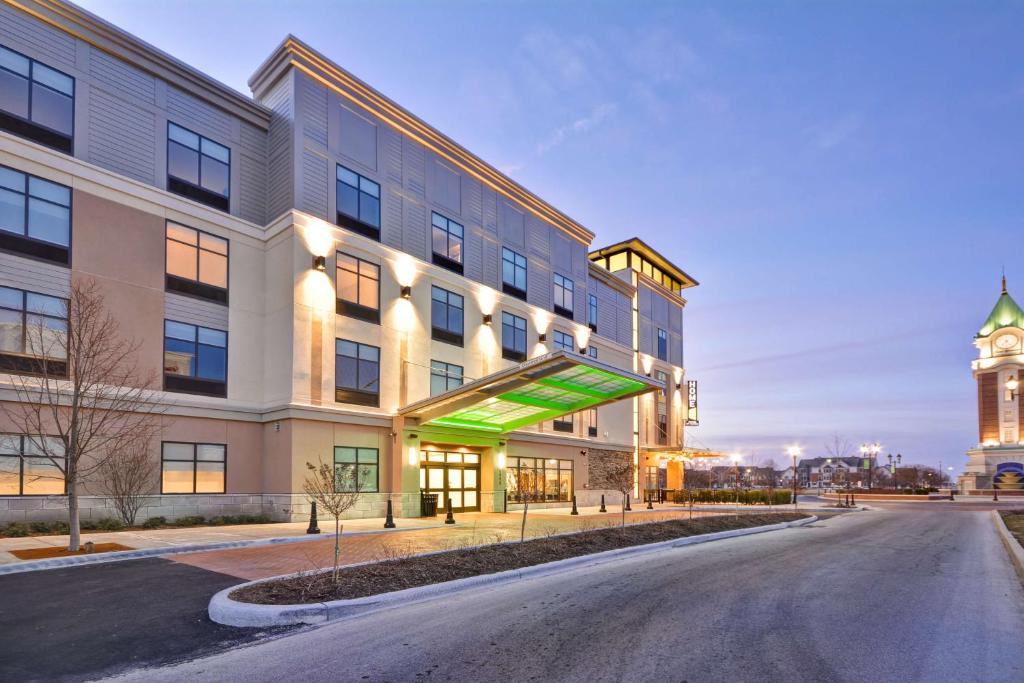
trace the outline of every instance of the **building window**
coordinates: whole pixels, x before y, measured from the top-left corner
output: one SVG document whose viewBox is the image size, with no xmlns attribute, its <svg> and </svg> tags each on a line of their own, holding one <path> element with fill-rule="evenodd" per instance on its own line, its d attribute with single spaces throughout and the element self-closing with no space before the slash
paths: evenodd
<svg viewBox="0 0 1024 683">
<path fill-rule="evenodd" d="M 226 493 L 226 445 L 215 444 L 172 442 L 163 442 L 161 461 L 161 494 Z"/>
<path fill-rule="evenodd" d="M 464 301 L 462 296 L 433 285 L 432 290 L 431 313 L 432 339 L 460 346 L 463 344 L 463 309 Z"/>
<path fill-rule="evenodd" d="M 380 185 L 373 181 L 339 164 L 336 173 L 336 223 L 366 237 L 380 241 Z"/>
<path fill-rule="evenodd" d="M 656 355 L 659 360 L 666 361 L 668 360 L 668 337 L 667 333 L 664 329 L 658 328 L 657 331 L 657 342 Z"/>
<path fill-rule="evenodd" d="M 569 433 L 574 432 L 574 414 L 568 414 L 555 418 L 552 423 L 554 431 Z"/>
<path fill-rule="evenodd" d="M 379 491 L 379 450 L 374 448 L 335 447 L 334 452 L 335 474 L 335 490 L 339 492 L 357 492 L 375 493 Z"/>
<path fill-rule="evenodd" d="M 75 81 L 72 77 L 0 45 L 0 128 L 19 136 L 69 154 L 73 152 Z"/>
<path fill-rule="evenodd" d="M 168 122 L 168 139 L 167 160 L 168 190 L 220 210 L 229 212 L 230 178 L 230 151 L 227 147 L 173 123 Z"/>
<path fill-rule="evenodd" d="M 166 289 L 226 304 L 228 300 L 228 240 L 168 221 L 166 228 Z"/>
<path fill-rule="evenodd" d="M 66 493 L 64 471 L 66 467 L 66 459 L 57 462 L 45 453 L 52 455 L 63 452 L 62 442 L 54 437 L 11 434 L 0 434 L 0 495 L 13 496 L 52 495 L 62 495 Z"/>
<path fill-rule="evenodd" d="M 596 408 L 587 409 L 588 423 L 588 427 L 587 429 L 589 437 L 598 437 L 598 417 Z"/>
<path fill-rule="evenodd" d="M 0 372 L 10 372 L 22 374 L 44 374 L 52 376 L 67 376 L 67 352 L 66 345 L 68 324 L 66 300 L 23 290 L 0 286 Z"/>
<path fill-rule="evenodd" d="M 227 396 L 227 332 L 185 323 L 167 320 L 165 324 L 164 390 L 222 397 Z"/>
<path fill-rule="evenodd" d="M 574 340 L 571 335 L 556 329 L 553 333 L 553 343 L 555 348 L 569 352 L 574 352 Z"/>
<path fill-rule="evenodd" d="M 336 256 L 336 313 L 379 324 L 380 320 L 379 308 L 380 284 L 380 266 L 376 264 L 339 251 Z"/>
<path fill-rule="evenodd" d="M 441 361 L 431 360 L 430 391 L 430 396 L 436 396 L 459 387 L 463 385 L 463 367 Z"/>
<path fill-rule="evenodd" d="M 592 331 L 597 331 L 598 309 L 598 303 L 597 296 L 591 293 L 588 297 L 588 325 Z"/>
<path fill-rule="evenodd" d="M 662 371 L 656 371 L 655 376 L 658 382 L 662 385 L 662 389 L 655 393 L 656 412 L 657 443 L 660 445 L 667 445 L 668 439 L 668 418 L 667 413 L 668 381 L 668 375 Z"/>
<path fill-rule="evenodd" d="M 572 319 L 573 318 L 574 298 L 574 285 L 572 280 L 556 273 L 554 275 L 554 312 L 559 315 Z"/>
<path fill-rule="evenodd" d="M 525 301 L 527 297 L 527 261 L 526 257 L 510 249 L 502 247 L 502 284 L 503 292 L 521 299 Z"/>
<path fill-rule="evenodd" d="M 0 249 L 30 256 L 66 265 L 70 263 L 71 211 L 71 189 L 67 187 L 5 167 L 0 166 Z"/>
<path fill-rule="evenodd" d="M 590 345 L 587 349 L 587 356 L 593 359 L 598 359 L 598 351 L 597 347 Z"/>
<path fill-rule="evenodd" d="M 463 254 L 464 230 L 462 225 L 453 221 L 438 213 L 432 211 L 432 259 L 433 263 L 459 274 L 463 274 Z"/>
<path fill-rule="evenodd" d="M 502 312 L 502 356 L 506 359 L 520 362 L 526 359 L 527 333 L 526 319 L 507 312 Z"/>
<path fill-rule="evenodd" d="M 518 458 L 508 457 L 506 474 L 508 498 L 518 503 L 527 500 L 533 502 L 569 502 L 573 494 L 573 461 L 536 458 Z"/>
<path fill-rule="evenodd" d="M 336 385 L 335 398 L 337 402 L 379 407 L 380 349 L 376 347 L 351 341 L 338 339 L 336 343 Z"/>
</svg>

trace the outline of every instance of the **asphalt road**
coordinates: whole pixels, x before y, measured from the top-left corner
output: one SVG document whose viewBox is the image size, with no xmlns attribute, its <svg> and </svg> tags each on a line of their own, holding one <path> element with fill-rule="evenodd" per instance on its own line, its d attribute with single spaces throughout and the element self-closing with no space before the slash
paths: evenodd
<svg viewBox="0 0 1024 683">
<path fill-rule="evenodd" d="M 988 513 L 922 509 L 855 513 L 832 518 L 807 527 L 671 550 L 663 553 L 386 610 L 244 647 L 169 668 L 134 672 L 136 680 L 295 681 L 517 680 L 572 681 L 666 680 L 673 681 L 1024 681 L 1020 647 L 1024 626 L 1024 592 L 995 533 Z"/>
</svg>

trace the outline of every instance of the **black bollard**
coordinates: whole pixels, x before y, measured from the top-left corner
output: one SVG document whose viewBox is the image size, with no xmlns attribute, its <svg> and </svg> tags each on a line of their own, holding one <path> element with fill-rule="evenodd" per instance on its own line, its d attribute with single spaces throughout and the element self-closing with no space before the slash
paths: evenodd
<svg viewBox="0 0 1024 683">
<path fill-rule="evenodd" d="M 995 485 L 993 482 L 993 500 L 994 502 L 998 502 L 998 491 L 995 487 Z"/>
<path fill-rule="evenodd" d="M 456 524 L 453 514 L 452 506 L 450 497 L 446 502 L 446 507 L 447 513 L 446 515 L 445 524 Z"/>
<path fill-rule="evenodd" d="M 653 503 L 653 491 L 648 491 L 647 496 L 647 505 L 646 509 L 650 510 L 654 510 Z"/>
<path fill-rule="evenodd" d="M 855 507 L 856 503 L 855 502 L 855 493 L 851 492 L 850 497 L 850 503 L 851 507 Z"/>
<path fill-rule="evenodd" d="M 389 499 L 387 502 L 387 507 L 386 520 L 384 526 L 385 529 L 395 528 L 395 523 L 393 517 L 392 501 Z"/>
<path fill-rule="evenodd" d="M 601 496 L 601 502 L 599 512 L 603 513 L 607 512 L 605 504 L 605 497 L 603 493 Z"/>
<path fill-rule="evenodd" d="M 626 494 L 625 511 L 631 511 L 630 498 L 630 494 Z"/>
<path fill-rule="evenodd" d="M 573 495 L 572 500 L 572 508 L 570 514 L 571 515 L 578 515 L 576 495 Z"/>
<path fill-rule="evenodd" d="M 309 525 L 306 532 L 308 534 L 319 534 L 320 530 L 318 527 L 316 506 L 316 502 L 311 502 L 311 509 Z"/>
</svg>

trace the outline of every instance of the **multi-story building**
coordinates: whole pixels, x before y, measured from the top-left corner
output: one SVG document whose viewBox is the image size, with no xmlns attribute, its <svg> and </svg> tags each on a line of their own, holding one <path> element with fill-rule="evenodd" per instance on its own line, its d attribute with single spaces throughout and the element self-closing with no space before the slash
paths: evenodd
<svg viewBox="0 0 1024 683">
<path fill-rule="evenodd" d="M 36 309 L 52 310 L 56 326 L 73 280 L 97 281 L 124 334 L 139 343 L 139 363 L 163 377 L 159 395 L 166 408 L 152 457 L 160 461 L 160 476 L 145 515 L 267 513 L 279 519 L 298 518 L 309 510 L 302 488 L 307 462 L 333 462 L 340 472 L 357 472 L 363 494 L 356 515 L 381 516 L 389 499 L 398 515 L 419 515 L 421 492 L 437 493 L 457 510 L 501 510 L 527 497 L 548 504 L 589 503 L 610 490 L 607 473 L 630 459 L 636 467 L 634 496 L 660 468 L 671 487 L 681 482 L 684 438 L 683 291 L 698 282 L 638 238 L 595 250 L 592 232 L 294 37 L 288 37 L 251 76 L 252 97 L 245 96 L 70 3 L 54 0 L 0 2 L 0 288 L 5 328 L 0 366 L 7 374 L 27 371 L 23 328 Z M 31 440 L 6 423 L 0 447 L 0 521 L 59 515 L 64 483 L 31 453 Z M 110 516 L 102 480 L 87 482 L 85 517 Z M 8 374 L 1 397 L 14 400 Z"/>
</svg>

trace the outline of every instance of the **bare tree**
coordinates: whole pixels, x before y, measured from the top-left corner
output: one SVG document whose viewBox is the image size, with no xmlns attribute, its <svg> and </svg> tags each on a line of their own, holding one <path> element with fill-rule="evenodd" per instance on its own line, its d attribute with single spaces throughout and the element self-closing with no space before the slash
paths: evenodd
<svg viewBox="0 0 1024 683">
<path fill-rule="evenodd" d="M 78 552 L 80 542 L 79 498 L 90 475 L 98 470 L 107 456 L 121 452 L 143 433 L 150 433 L 161 407 L 156 402 L 157 372 L 142 372 L 136 360 L 140 344 L 121 335 L 118 322 L 107 309 L 99 286 L 92 280 L 74 280 L 62 311 L 51 317 L 45 315 L 51 310 L 41 310 L 30 316 L 25 332 L 31 363 L 30 374 L 13 376 L 16 401 L 2 403 L 2 409 L 10 421 L 25 435 L 38 456 L 44 458 L 64 476 L 70 530 L 69 551 Z M 39 308 L 54 306 L 51 302 L 44 302 Z"/>
<path fill-rule="evenodd" d="M 336 530 L 335 536 L 334 557 L 332 580 L 337 584 L 340 564 L 340 545 L 342 529 L 341 518 L 344 513 L 356 505 L 361 495 L 361 485 L 364 473 L 358 470 L 358 465 L 340 467 L 332 463 L 326 463 L 321 460 L 317 465 L 307 462 L 306 466 L 309 472 L 303 483 L 303 491 L 324 510 L 334 517 Z"/>
<path fill-rule="evenodd" d="M 853 443 L 837 433 L 834 433 L 824 445 L 824 448 L 829 457 L 836 459 L 846 458 L 855 455 L 856 451 Z"/>
<path fill-rule="evenodd" d="M 622 462 L 609 468 L 605 473 L 605 479 L 606 485 L 622 494 L 622 510 L 621 525 L 625 527 L 625 509 L 626 497 L 632 492 L 634 485 L 634 473 L 635 469 L 632 459 L 623 459 Z"/>
<path fill-rule="evenodd" d="M 157 472 L 157 463 L 150 452 L 153 433 L 140 433 L 137 439 L 125 445 L 121 450 L 111 453 L 103 459 L 99 467 L 99 472 L 105 484 L 106 491 L 125 526 L 133 526 L 139 512 L 145 504 L 146 496 L 153 490 Z"/>
</svg>

